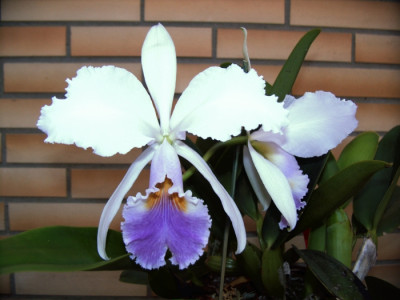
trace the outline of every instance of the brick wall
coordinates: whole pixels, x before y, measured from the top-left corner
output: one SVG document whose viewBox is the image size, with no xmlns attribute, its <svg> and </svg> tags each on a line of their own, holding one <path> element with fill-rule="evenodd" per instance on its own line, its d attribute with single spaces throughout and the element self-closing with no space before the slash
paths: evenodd
<svg viewBox="0 0 400 300">
<path fill-rule="evenodd" d="M 192 77 L 207 67 L 227 61 L 241 62 L 242 33 L 239 28 L 244 25 L 248 30 L 248 46 L 253 67 L 272 83 L 284 61 L 300 37 L 310 28 L 321 27 L 322 32 L 311 48 L 292 92 L 298 95 L 307 91 L 328 90 L 343 98 L 353 99 L 358 105 L 359 132 L 373 130 L 382 134 L 400 122 L 400 3 L 393 1 L 231 0 L 1 0 L 0 54 L 0 236 L 5 237 L 25 230 L 50 225 L 97 226 L 103 205 L 139 152 L 135 150 L 124 156 L 103 158 L 73 146 L 43 144 L 44 135 L 35 127 L 41 106 L 50 103 L 53 95 L 62 97 L 66 84 L 65 79 L 73 77 L 80 66 L 112 64 L 126 68 L 141 78 L 140 52 L 143 41 L 149 27 L 159 21 L 164 24 L 174 39 L 178 57 L 178 75 L 176 93 L 180 94 Z M 118 283 L 118 272 L 33 273 L 0 276 L 0 297 L 8 299 L 23 295 L 28 298 L 33 295 L 52 296 L 97 296 L 102 297 L 147 296 L 149 292 L 146 286 Z M 400 286 L 400 232 L 381 237 L 378 257 L 379 263 L 370 273 Z M 143 173 L 132 190 L 143 192 L 147 185 L 147 173 Z M 119 229 L 120 217 L 113 222 L 112 228 Z"/>
</svg>

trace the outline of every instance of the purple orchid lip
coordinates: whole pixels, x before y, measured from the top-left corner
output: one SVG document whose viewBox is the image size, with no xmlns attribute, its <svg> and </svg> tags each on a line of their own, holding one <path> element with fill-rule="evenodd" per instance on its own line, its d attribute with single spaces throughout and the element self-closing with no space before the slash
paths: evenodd
<svg viewBox="0 0 400 300">
<path fill-rule="evenodd" d="M 171 263 L 179 266 L 180 269 L 185 268 L 196 261 L 203 252 L 208 240 L 210 232 L 211 220 L 208 214 L 208 210 L 201 200 L 191 196 L 190 191 L 183 194 L 179 194 L 175 192 L 170 193 L 173 183 L 167 176 L 164 182 L 157 184 L 155 188 L 147 189 L 145 197 L 140 194 L 136 197 L 129 197 L 123 211 L 123 216 L 125 220 L 121 226 L 126 247 L 132 258 L 145 269 L 151 269 L 158 268 L 166 264 L 165 257 L 168 248 L 172 254 Z"/>
</svg>

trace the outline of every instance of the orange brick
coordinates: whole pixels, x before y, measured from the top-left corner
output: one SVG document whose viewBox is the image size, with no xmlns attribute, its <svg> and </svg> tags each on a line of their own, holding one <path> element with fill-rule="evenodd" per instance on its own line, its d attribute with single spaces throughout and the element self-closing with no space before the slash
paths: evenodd
<svg viewBox="0 0 400 300">
<path fill-rule="evenodd" d="M 64 91 L 67 85 L 66 78 L 70 78 L 75 76 L 78 69 L 85 65 L 91 65 L 95 66 L 110 65 L 107 63 L 98 63 L 94 64 L 80 63 L 4 63 L 4 80 L 5 92 L 50 92 L 55 93 Z M 178 64 L 176 90 L 177 93 L 181 93 L 187 86 L 193 77 L 203 71 L 212 64 L 183 64 Z M 123 67 L 131 72 L 141 80 L 141 64 L 131 63 L 124 64 L 113 64 L 119 67 Z"/>
<path fill-rule="evenodd" d="M 80 67 L 92 65 L 92 66 L 113 65 L 124 68 L 135 74 L 140 79 L 141 77 L 140 64 L 133 63 L 119 64 L 111 64 L 106 62 L 104 63 L 24 63 L 4 63 L 4 86 L 5 92 L 63 92 L 67 85 L 66 78 L 71 78 L 75 76 L 77 71 Z"/>
<path fill-rule="evenodd" d="M 212 65 L 210 64 L 190 64 L 180 63 L 182 64 L 178 64 L 177 71 L 176 93 L 182 93 L 186 87 L 187 87 L 190 82 L 196 75 Z"/>
<path fill-rule="evenodd" d="M 284 24 L 284 0 L 267 1 L 257 0 L 250 1 L 228 0 L 221 0 L 217 1 L 209 0 L 198 1 L 194 0 L 166 0 L 162 1 L 152 0 L 145 0 L 145 20 L 150 21 L 168 21 L 209 22 L 232 22 L 255 23 L 269 23 Z"/>
<path fill-rule="evenodd" d="M 66 174 L 64 169 L 54 168 L 0 168 L 0 196 L 21 196 L 25 197 L 27 196 L 34 197 L 61 197 L 66 196 Z"/>
<path fill-rule="evenodd" d="M 289 31 L 265 30 L 248 30 L 248 48 L 250 59 L 281 59 L 286 60 L 298 41 L 307 32 Z M 338 61 L 351 62 L 351 34 L 345 33 L 330 33 L 322 32 L 313 43 L 306 57 L 306 60 L 315 61 Z M 239 29 L 218 29 L 217 52 L 217 57 L 224 58 L 242 58 L 243 32 Z"/>
<path fill-rule="evenodd" d="M 51 272 L 23 272 L 15 274 L 16 293 L 20 295 L 61 295 L 84 296 L 127 296 L 131 297 L 136 296 L 146 296 L 147 292 L 147 287 L 143 285 L 124 283 L 119 280 L 120 271 L 93 271 L 89 272 L 67 272 L 63 273 Z"/>
<path fill-rule="evenodd" d="M 85 150 L 72 145 L 54 144 L 45 143 L 44 140 L 47 135 L 37 134 L 9 134 L 6 136 L 7 162 L 25 163 L 79 163 L 99 163 L 103 164 L 116 163 L 132 163 L 140 153 L 140 149 L 134 149 L 125 155 L 117 155 L 110 157 L 103 157 L 93 154 L 92 150 L 89 149 Z"/>
<path fill-rule="evenodd" d="M 5 230 L 5 206 L 3 202 L 0 202 L 0 230 Z"/>
<path fill-rule="evenodd" d="M 35 128 L 38 119 L 40 114 L 40 110 L 42 106 L 51 104 L 51 99 L 0 99 L 0 127 L 7 128 Z"/>
<path fill-rule="evenodd" d="M 64 26 L 52 27 L 29 27 L 25 26 L 23 27 L 0 27 L 0 56 L 61 56 L 66 55 L 66 29 Z"/>
<path fill-rule="evenodd" d="M 356 34 L 355 60 L 358 62 L 386 63 L 391 64 L 400 64 L 400 36 L 389 35 L 391 36 L 385 35 L 361 34 Z"/>
<path fill-rule="evenodd" d="M 141 48 L 145 37 L 150 27 L 120 27 L 115 26 L 111 27 L 104 26 L 100 27 L 71 27 L 71 54 L 74 56 L 141 56 Z M 174 40 L 177 56 L 200 57 L 211 57 L 211 28 L 192 28 L 166 27 Z"/>
<path fill-rule="evenodd" d="M 291 25 L 319 26 L 375 29 L 400 30 L 400 3 L 377 1 L 329 1 L 307 0 L 291 0 L 291 10 L 290 21 Z"/>
<path fill-rule="evenodd" d="M 71 181 L 72 197 L 77 198 L 101 198 L 108 199 L 117 187 L 126 173 L 128 169 L 73 169 L 71 172 Z M 149 170 L 145 169 L 141 173 L 133 186 L 127 194 L 134 196 L 139 192 L 143 194 L 148 187 L 149 181 Z"/>
<path fill-rule="evenodd" d="M 99 222 L 102 211 L 104 207 L 105 203 L 19 203 L 9 203 L 9 214 L 10 230 L 17 231 L 22 231 L 47 226 L 54 226 L 58 225 L 62 226 L 93 227 L 97 227 Z M 120 230 L 120 224 L 122 220 L 122 205 L 118 213 L 112 223 L 111 228 L 115 230 Z"/>
<path fill-rule="evenodd" d="M 309 67 L 303 67 L 300 71 L 299 75 L 293 88 L 293 94 L 298 95 L 302 95 L 307 91 L 312 91 L 321 90 L 330 91 L 337 96 L 346 97 L 367 97 L 390 98 L 396 98 L 400 97 L 400 86 L 398 83 L 400 79 L 400 71 L 396 70 L 384 69 L 345 68 Z"/>
<path fill-rule="evenodd" d="M 356 130 L 359 131 L 388 131 L 395 126 L 400 124 L 400 104 L 394 104 L 372 103 L 358 103 L 357 117 L 359 124 Z"/>
<path fill-rule="evenodd" d="M 67 1 L 59 0 L 1 0 L 1 19 L 4 21 L 76 21 L 80 20 L 85 21 L 140 21 L 140 0 L 97 0 L 95 4 L 90 0 L 71 0 Z"/>
</svg>

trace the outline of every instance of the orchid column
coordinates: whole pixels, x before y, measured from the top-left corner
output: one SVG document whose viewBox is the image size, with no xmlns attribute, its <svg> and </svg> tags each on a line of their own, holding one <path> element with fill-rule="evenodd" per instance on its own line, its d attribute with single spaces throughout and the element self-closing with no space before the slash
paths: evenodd
<svg viewBox="0 0 400 300">
<path fill-rule="evenodd" d="M 220 199 L 224 209 L 231 220 L 238 241 L 237 254 L 245 248 L 246 234 L 241 214 L 232 199 L 200 156 L 183 142 L 187 131 L 200 137 L 225 141 L 240 133 L 242 129 L 251 130 L 261 126 L 264 130 L 279 134 L 287 123 L 287 113 L 282 104 L 277 102 L 274 96 L 265 96 L 265 82 L 253 69 L 246 73 L 237 65 L 232 65 L 228 68 L 211 67 L 197 75 L 182 94 L 171 115 L 172 105 L 175 88 L 177 62 L 173 41 L 163 26 L 159 24 L 151 28 L 144 42 L 142 50 L 142 68 L 151 98 L 137 78 L 126 70 L 112 66 L 105 66 L 100 68 L 82 67 L 75 78 L 68 80 L 66 99 L 53 98 L 53 105 L 43 107 L 37 126 L 48 135 L 46 142 L 55 143 L 74 144 L 85 149 L 91 147 L 97 155 L 109 156 L 119 153 L 124 154 L 136 147 L 148 146 L 132 164 L 124 178 L 107 203 L 101 216 L 98 233 L 98 252 L 102 258 L 108 259 L 105 249 L 107 231 L 125 196 L 145 166 L 151 162 L 150 182 L 146 194 L 129 197 L 123 213 L 125 220 L 122 226 L 124 240 L 129 253 L 143 268 L 152 269 L 165 265 L 165 254 L 168 248 L 172 254 L 171 262 L 183 268 L 196 261 L 203 251 L 209 236 L 210 219 L 203 201 L 192 196 L 190 191 L 184 191 L 180 164 L 178 155 L 189 161 L 208 181 Z"/>
</svg>

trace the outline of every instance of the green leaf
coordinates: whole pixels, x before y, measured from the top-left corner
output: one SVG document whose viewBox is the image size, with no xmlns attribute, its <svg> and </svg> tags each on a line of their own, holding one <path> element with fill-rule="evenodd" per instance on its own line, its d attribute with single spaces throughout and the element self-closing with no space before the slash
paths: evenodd
<svg viewBox="0 0 400 300">
<path fill-rule="evenodd" d="M 263 284 L 269 296 L 273 296 L 280 297 L 283 295 L 284 290 L 279 278 L 280 272 L 284 272 L 281 269 L 283 265 L 282 248 L 278 248 L 276 249 L 265 249 L 262 256 L 262 270 L 261 275 Z"/>
<path fill-rule="evenodd" d="M 371 300 L 379 300 L 383 299 L 388 300 L 396 300 L 400 299 L 400 289 L 393 285 L 381 279 L 375 277 L 369 276 L 368 275 L 365 279 L 368 289 L 368 291 L 371 297 Z"/>
<path fill-rule="evenodd" d="M 217 273 L 221 272 L 222 261 L 222 257 L 220 256 L 216 256 L 212 255 L 214 256 L 209 256 L 206 261 L 206 264 L 208 268 L 212 271 Z M 239 274 L 240 274 L 241 269 L 237 261 L 229 257 L 226 257 L 225 270 L 228 275 Z"/>
<path fill-rule="evenodd" d="M 330 215 L 351 197 L 358 192 L 374 173 L 388 166 L 387 163 L 382 161 L 363 161 L 351 165 L 338 173 L 320 185 L 312 194 L 302 215 L 297 225 L 290 235 L 292 237 L 300 233 L 309 228 L 320 225 L 326 217 Z"/>
<path fill-rule="evenodd" d="M 261 262 L 260 251 L 253 245 L 248 243 L 245 248 L 244 251 L 237 255 L 237 260 L 244 273 L 244 275 L 248 277 L 254 284 L 259 291 L 263 291 L 263 287 L 260 275 L 261 267 Z"/>
<path fill-rule="evenodd" d="M 46 227 L 30 230 L 8 238 L 0 240 L 0 273 L 7 273 L 25 271 L 68 271 L 93 270 L 140 269 L 137 265 L 130 260 L 123 244 L 121 233 L 111 230 L 108 233 L 106 250 L 111 259 L 106 261 L 100 258 L 97 252 L 97 228 L 87 227 L 74 227 L 56 226 L 54 227 Z"/>
<path fill-rule="evenodd" d="M 323 170 L 327 169 L 331 157 L 334 159 L 330 151 L 328 154 L 317 157 L 307 158 L 296 158 L 301 170 L 309 177 L 309 182 L 307 187 L 308 191 L 302 201 L 308 202 L 319 180 L 322 175 Z M 275 242 L 272 247 L 275 248 L 280 247 L 283 243 L 287 242 L 288 238 L 291 233 L 286 230 L 280 230 L 278 224 L 279 223 L 281 214 L 276 208 L 275 206 L 271 205 L 274 211 L 270 208 L 267 212 L 263 225 L 263 236 L 265 240 L 269 242 L 269 247 L 271 242 Z M 269 213 L 270 209 L 272 211 Z M 333 162 L 336 164 L 336 161 Z M 266 219 L 269 217 L 269 220 Z"/>
<path fill-rule="evenodd" d="M 327 161 L 325 165 L 322 173 L 319 179 L 319 184 L 321 184 L 329 179 L 336 174 L 339 170 L 336 159 L 335 158 L 331 152 L 330 150 L 327 155 Z"/>
<path fill-rule="evenodd" d="M 379 236 L 383 234 L 384 233 L 388 233 L 392 232 L 397 228 L 400 226 L 400 187 L 398 186 L 397 185 L 393 193 L 391 200 L 388 205 L 385 212 L 380 221 L 377 230 L 377 235 Z"/>
<path fill-rule="evenodd" d="M 288 232 L 284 231 L 281 231 L 279 227 L 279 223 L 281 219 L 281 213 L 272 201 L 271 204 L 266 212 L 263 220 L 261 234 L 263 241 L 263 245 L 267 248 L 273 248 L 277 242 L 278 238 Z"/>
<path fill-rule="evenodd" d="M 376 232 L 385 212 L 388 212 L 388 208 L 390 201 L 391 203 L 392 196 L 397 186 L 397 183 L 399 179 L 400 175 L 400 168 L 397 168 L 397 171 L 390 184 L 378 206 L 375 213 L 373 221 L 373 230 Z"/>
<path fill-rule="evenodd" d="M 367 230 L 372 231 L 376 227 L 377 223 L 374 224 L 374 218 L 378 222 L 376 215 L 378 212 L 382 216 L 382 211 L 378 211 L 378 207 L 384 196 L 385 197 L 386 205 L 390 199 L 390 194 L 385 195 L 389 188 L 393 190 L 390 186 L 392 184 L 398 168 L 400 159 L 400 126 L 395 127 L 386 134 L 379 143 L 375 158 L 377 160 L 385 161 L 389 163 L 393 163 L 392 167 L 382 170 L 374 175 L 368 183 L 358 195 L 356 195 L 353 201 L 354 215 L 358 222 L 362 224 Z"/>
<path fill-rule="evenodd" d="M 343 169 L 348 166 L 354 163 L 365 160 L 370 160 L 374 159 L 376 151 L 378 146 L 379 136 L 374 132 L 363 132 L 353 139 L 343 150 L 337 162 L 339 169 Z"/>
<path fill-rule="evenodd" d="M 308 239 L 308 243 L 307 248 L 313 250 L 325 251 L 326 247 L 326 225 L 324 222 L 321 226 L 315 227 L 312 228 L 309 233 Z"/>
<path fill-rule="evenodd" d="M 330 293 L 343 300 L 359 300 L 368 299 L 368 294 L 362 282 L 355 276 L 351 270 L 337 260 L 322 252 L 314 250 L 299 250 L 293 246 L 298 255 L 304 260 L 308 267 L 308 268 Z"/>
<path fill-rule="evenodd" d="M 332 215 L 328 217 L 326 227 L 326 253 L 341 262 L 346 266 L 350 268 L 351 264 L 352 255 L 353 235 L 351 224 L 346 213 L 343 209 L 337 209 Z"/>
<path fill-rule="evenodd" d="M 259 216 L 258 208 L 257 205 L 258 201 L 252 189 L 251 190 L 251 185 L 247 176 L 245 172 L 241 172 L 237 182 L 236 194 L 234 198 L 237 205 L 239 209 L 243 214 L 247 215 L 254 220 L 257 220 Z"/>
<path fill-rule="evenodd" d="M 319 34 L 321 29 L 313 29 L 304 35 L 300 40 L 292 51 L 281 70 L 276 79 L 272 87 L 267 89 L 266 91 L 269 96 L 273 94 L 279 97 L 278 101 L 283 101 L 286 95 L 291 93 L 292 88 L 296 79 L 302 64 L 309 49 L 312 43 Z"/>
</svg>

